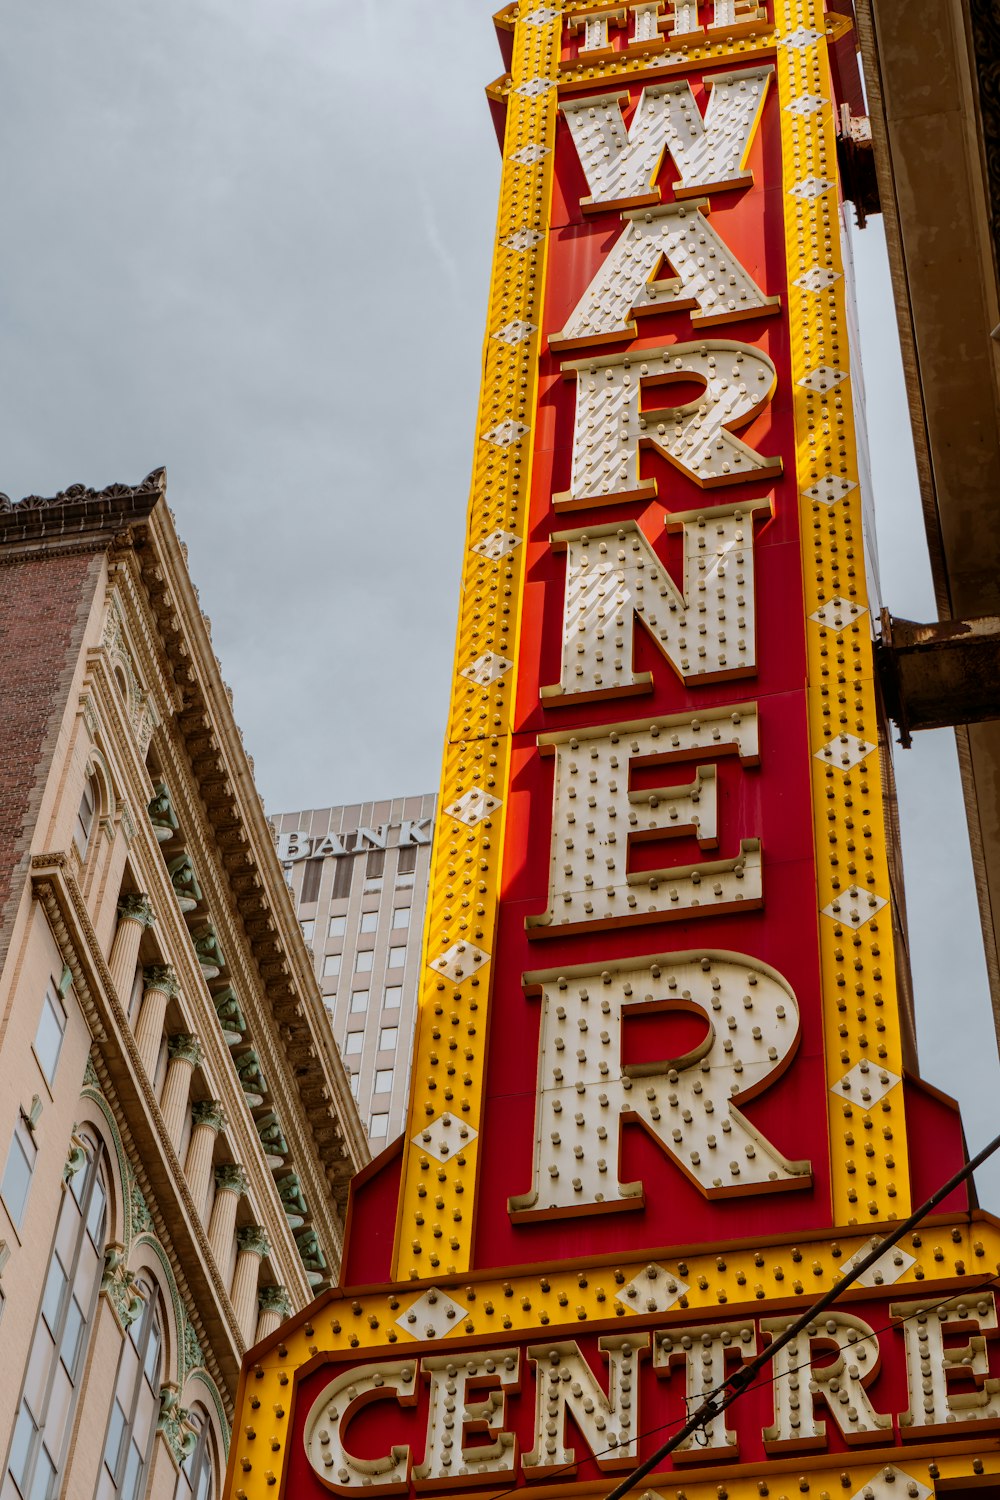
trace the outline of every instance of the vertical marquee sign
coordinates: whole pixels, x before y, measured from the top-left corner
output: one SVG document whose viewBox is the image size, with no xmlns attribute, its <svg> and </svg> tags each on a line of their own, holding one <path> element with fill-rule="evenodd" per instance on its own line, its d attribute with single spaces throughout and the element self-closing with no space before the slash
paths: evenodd
<svg viewBox="0 0 1000 1500">
<path fill-rule="evenodd" d="M 309 1500 L 352 1493 L 601 1494 L 680 1426 L 688 1409 L 762 1348 L 964 1159 L 955 1108 L 907 1072 L 911 1033 L 897 978 L 852 392 L 830 57 L 835 26 L 820 0 L 638 0 L 589 7 L 571 0 L 520 0 L 497 17 L 510 49 L 510 75 L 491 92 L 505 112 L 502 190 L 453 691 L 434 858 L 407 1134 L 354 1184 L 341 1285 L 248 1356 L 232 1444 L 228 1495 Z M 958 1193 L 779 1356 L 770 1372 L 644 1482 L 656 1500 L 708 1500 L 811 1492 L 877 1500 L 1000 1481 L 1000 1361 L 994 1348 L 1000 1228 Z"/>
</svg>

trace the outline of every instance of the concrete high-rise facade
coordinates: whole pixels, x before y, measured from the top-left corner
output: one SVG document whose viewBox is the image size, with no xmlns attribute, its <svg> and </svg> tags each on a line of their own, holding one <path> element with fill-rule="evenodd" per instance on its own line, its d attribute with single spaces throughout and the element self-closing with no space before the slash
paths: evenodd
<svg viewBox="0 0 1000 1500">
<path fill-rule="evenodd" d="M 278 855 L 283 862 L 304 936 L 314 952 L 316 971 L 329 1017 L 373 1151 L 377 1152 L 404 1129 L 420 968 L 425 908 L 436 796 L 428 795 L 279 814 L 271 820 L 278 834 Z"/>
</svg>

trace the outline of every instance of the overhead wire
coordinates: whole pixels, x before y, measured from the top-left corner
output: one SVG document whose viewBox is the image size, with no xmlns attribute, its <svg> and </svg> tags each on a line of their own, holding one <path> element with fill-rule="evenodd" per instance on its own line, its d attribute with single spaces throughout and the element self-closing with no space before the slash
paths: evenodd
<svg viewBox="0 0 1000 1500">
<path fill-rule="evenodd" d="M 660 1424 L 638 1435 L 636 1442 L 675 1427 L 674 1435 L 624 1477 L 607 1495 L 604 1500 L 623 1500 L 630 1490 L 651 1472 L 688 1437 L 692 1436 L 751 1389 L 759 1389 L 810 1365 L 809 1361 L 761 1381 L 757 1378 L 784 1345 L 794 1341 L 817 1317 L 834 1305 L 847 1289 L 915 1227 L 1000 1147 L 1000 1135 L 996 1136 L 892 1231 L 879 1239 L 839 1280 L 801 1314 L 757 1356 L 702 1397 L 700 1406 L 683 1420 Z M 920 1312 L 932 1311 L 959 1296 L 972 1296 L 995 1285 L 1000 1277 L 993 1275 L 979 1287 L 954 1289 L 935 1303 L 927 1304 Z M 892 1324 L 864 1335 L 846 1347 L 852 1348 L 899 1324 Z M 548 1478 L 557 1478 L 564 1473 L 575 1472 L 578 1465 L 574 1462 L 549 1471 Z M 504 1500 L 518 1489 L 517 1484 L 493 1493 L 489 1500 Z M 613 1446 L 590 1455 L 594 1460 L 617 1451 Z"/>
</svg>

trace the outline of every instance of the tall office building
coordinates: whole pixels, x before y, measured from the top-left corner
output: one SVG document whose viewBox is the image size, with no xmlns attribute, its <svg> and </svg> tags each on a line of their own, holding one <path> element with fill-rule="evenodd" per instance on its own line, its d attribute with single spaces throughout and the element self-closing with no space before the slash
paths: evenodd
<svg viewBox="0 0 1000 1500">
<path fill-rule="evenodd" d="M 412 1052 L 435 798 L 429 795 L 280 814 L 272 819 L 278 836 L 278 846 L 306 941 L 312 946 L 324 1001 L 373 1150 L 378 1151 L 403 1130 Z"/>
</svg>

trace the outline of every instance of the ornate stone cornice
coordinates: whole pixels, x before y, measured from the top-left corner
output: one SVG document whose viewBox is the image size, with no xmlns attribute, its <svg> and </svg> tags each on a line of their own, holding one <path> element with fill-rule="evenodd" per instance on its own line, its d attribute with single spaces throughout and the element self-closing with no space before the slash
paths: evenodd
<svg viewBox="0 0 1000 1500">
<path fill-rule="evenodd" d="M 88 539 L 94 544 L 110 539 L 132 524 L 146 520 L 165 493 L 166 471 L 161 468 L 153 471 L 136 486 L 113 484 L 99 490 L 76 483 L 52 496 L 29 495 L 15 502 L 0 493 L 0 543 L 50 542 L 64 549 L 68 541 Z"/>
</svg>

